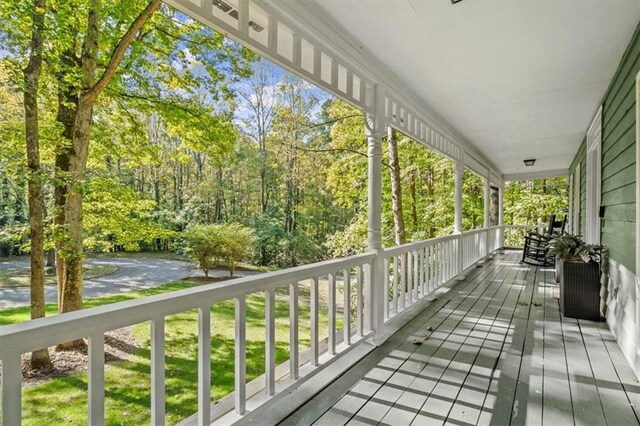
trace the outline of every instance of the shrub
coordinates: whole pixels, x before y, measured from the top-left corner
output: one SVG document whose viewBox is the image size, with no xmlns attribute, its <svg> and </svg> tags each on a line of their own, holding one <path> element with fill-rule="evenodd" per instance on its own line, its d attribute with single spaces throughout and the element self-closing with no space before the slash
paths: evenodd
<svg viewBox="0 0 640 426">
<path fill-rule="evenodd" d="M 185 251 L 188 257 L 201 268 L 207 278 L 210 270 L 219 260 L 224 260 L 232 278 L 238 264 L 247 256 L 254 240 L 254 235 L 252 230 L 239 224 L 230 224 L 197 225 L 184 232 L 185 247 Z"/>
<path fill-rule="evenodd" d="M 221 258 L 222 254 L 222 247 L 223 235 L 219 225 L 197 225 L 184 232 L 185 246 L 185 251 L 187 255 L 204 273 L 207 278 L 209 275 L 209 271 L 213 266 L 215 260 Z"/>
<path fill-rule="evenodd" d="M 254 235 L 253 230 L 239 224 L 227 224 L 220 225 L 222 238 L 221 246 L 221 255 L 225 262 L 232 278 L 238 263 L 242 261 L 247 256 L 254 241 Z"/>
</svg>

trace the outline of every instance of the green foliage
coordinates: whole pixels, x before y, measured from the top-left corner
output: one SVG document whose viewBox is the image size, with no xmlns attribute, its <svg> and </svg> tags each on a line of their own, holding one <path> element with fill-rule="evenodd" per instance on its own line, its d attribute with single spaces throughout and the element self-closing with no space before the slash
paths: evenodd
<svg viewBox="0 0 640 426">
<path fill-rule="evenodd" d="M 140 243 L 150 243 L 156 239 L 171 239 L 176 236 L 174 232 L 161 226 L 154 220 L 153 213 L 156 206 L 154 201 L 142 198 L 134 189 L 122 185 L 112 178 L 94 178 L 85 185 L 85 201 L 84 205 L 85 219 L 85 236 L 84 245 L 89 251 L 112 251 L 116 249 L 135 251 L 140 250 Z"/>
<path fill-rule="evenodd" d="M 238 264 L 247 257 L 254 240 L 254 235 L 251 229 L 236 223 L 228 224 L 195 225 L 183 233 L 186 255 L 208 276 L 210 269 L 221 260 L 224 260 L 232 278 Z"/>
<path fill-rule="evenodd" d="M 568 206 L 568 191 L 566 178 L 553 178 L 524 181 L 512 181 L 507 183 L 504 195 L 504 223 L 516 225 L 543 224 L 547 222 L 549 215 L 556 214 L 559 218 L 567 214 Z"/>
<path fill-rule="evenodd" d="M 183 237 L 185 244 L 185 251 L 187 255 L 204 273 L 207 278 L 209 276 L 209 272 L 216 260 L 222 258 L 222 247 L 223 237 L 220 225 L 196 225 L 183 233 Z"/>
<path fill-rule="evenodd" d="M 254 235 L 251 229 L 239 224 L 232 223 L 232 224 L 219 225 L 221 230 L 220 234 L 222 238 L 221 245 L 221 253 L 232 278 L 238 263 L 245 259 L 254 241 Z"/>
<path fill-rule="evenodd" d="M 484 225 L 484 182 L 479 176 L 470 171 L 465 169 L 463 175 L 463 212 L 462 216 L 463 220 L 463 231 L 478 229 Z"/>
<path fill-rule="evenodd" d="M 570 234 L 566 234 L 553 238 L 549 244 L 549 255 L 567 261 L 576 262 L 576 261 L 600 263 L 602 256 L 606 256 L 607 248 L 601 245 L 587 244 L 578 236 Z"/>
</svg>

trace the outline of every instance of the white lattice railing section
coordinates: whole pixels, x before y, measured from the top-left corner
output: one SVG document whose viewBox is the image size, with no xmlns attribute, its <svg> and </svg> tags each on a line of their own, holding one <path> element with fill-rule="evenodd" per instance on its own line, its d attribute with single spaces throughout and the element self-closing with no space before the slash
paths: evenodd
<svg viewBox="0 0 640 426">
<path fill-rule="evenodd" d="M 362 341 L 370 332 L 369 319 L 365 319 L 371 305 L 369 285 L 370 267 L 375 255 L 367 253 L 346 258 L 233 280 L 220 284 L 209 285 L 157 295 L 3 327 L 0 328 L 0 359 L 2 363 L 2 425 L 18 425 L 21 421 L 21 396 L 22 378 L 21 355 L 38 349 L 88 337 L 88 423 L 92 425 L 103 424 L 105 412 L 104 361 L 104 336 L 108 331 L 149 321 L 151 325 L 151 425 L 165 424 L 165 320 L 169 315 L 198 309 L 198 424 L 209 424 L 211 404 L 211 305 L 227 300 L 235 300 L 235 415 L 244 415 L 247 406 L 246 379 L 246 297 L 255 293 L 263 293 L 265 300 L 265 394 L 272 397 L 277 391 L 275 371 L 276 348 L 275 343 L 275 291 L 280 288 L 288 288 L 289 314 L 289 379 L 295 381 L 301 378 L 299 350 L 299 290 L 306 286 L 310 295 L 310 345 L 309 365 L 316 367 L 352 345 Z M 328 321 L 328 336 L 318 336 L 320 310 L 325 308 Z M 337 297 L 340 292 L 343 296 L 341 313 L 343 326 L 339 331 L 337 324 Z M 326 308 L 319 306 L 319 292 L 323 286 L 328 300 Z M 320 340 L 327 340 L 327 356 L 320 357 Z M 306 374 L 314 370 L 305 368 Z"/>
</svg>

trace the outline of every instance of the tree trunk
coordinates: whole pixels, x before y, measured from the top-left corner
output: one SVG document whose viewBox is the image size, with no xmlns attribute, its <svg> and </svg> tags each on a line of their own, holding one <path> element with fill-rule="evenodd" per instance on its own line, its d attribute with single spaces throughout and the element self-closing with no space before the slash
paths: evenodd
<svg viewBox="0 0 640 426">
<path fill-rule="evenodd" d="M 410 193 L 411 207 L 411 211 L 412 225 L 415 232 L 418 228 L 417 202 L 416 186 L 416 173 L 415 171 L 411 173 L 410 180 Z"/>
<path fill-rule="evenodd" d="M 402 202 L 402 196 L 400 174 L 400 168 L 397 147 L 397 134 L 396 130 L 389 127 L 388 132 L 389 163 L 391 176 L 392 206 L 395 231 L 395 240 L 397 245 L 405 244 L 406 240 L 405 228 L 404 224 Z"/>
<path fill-rule="evenodd" d="M 23 73 L 25 86 L 24 95 L 25 123 L 25 136 L 27 160 L 29 170 L 28 189 L 29 220 L 31 252 L 30 259 L 30 277 L 31 319 L 43 318 L 45 314 L 45 294 L 44 290 L 45 278 L 44 231 L 44 201 L 39 149 L 39 133 L 38 98 L 39 81 L 42 67 L 43 39 L 45 4 L 45 0 L 34 0 L 33 21 L 31 43 L 31 50 L 29 62 Z M 52 364 L 49 356 L 48 347 L 32 352 L 30 365 L 32 369 L 43 368 L 51 368 Z"/>
<path fill-rule="evenodd" d="M 93 109 L 98 97 L 113 78 L 127 50 L 140 30 L 160 6 L 161 0 L 151 0 L 119 41 L 99 79 L 95 82 L 99 39 L 99 21 L 100 0 L 90 0 L 87 13 L 87 25 L 80 58 L 72 57 L 74 66 L 66 71 L 70 73 L 78 72 L 82 77 L 80 94 L 77 98 L 75 113 L 71 109 L 64 118 L 65 132 L 70 130 L 69 147 L 63 150 L 61 159 L 68 158 L 68 170 L 64 181 L 66 194 L 62 211 L 56 213 L 64 215 L 64 234 L 60 247 L 64 253 L 63 263 L 64 265 L 60 308 L 61 313 L 82 309 L 83 257 L 82 184 L 87 163 L 89 144 L 93 119 Z M 66 349 L 84 345 L 83 339 L 58 345 L 58 349 Z M 68 108 L 64 105 L 59 107 L 59 114 L 61 108 Z"/>
</svg>

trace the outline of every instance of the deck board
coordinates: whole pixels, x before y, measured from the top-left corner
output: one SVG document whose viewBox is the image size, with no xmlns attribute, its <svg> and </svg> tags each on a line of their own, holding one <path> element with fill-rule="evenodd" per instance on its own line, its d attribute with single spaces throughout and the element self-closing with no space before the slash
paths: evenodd
<svg viewBox="0 0 640 426">
<path fill-rule="evenodd" d="M 534 425 L 553 424 L 599 425 L 640 424 L 633 406 L 640 401 L 640 387 L 605 324 L 561 317 L 558 300 L 552 297 L 557 288 L 552 270 L 520 265 L 518 251 L 498 255 L 482 267 L 470 271 L 466 279 L 425 309 L 403 328 L 344 375 L 301 407 L 281 424 L 356 425 L 386 424 L 390 425 L 449 424 L 453 425 L 494 424 Z"/>
</svg>

